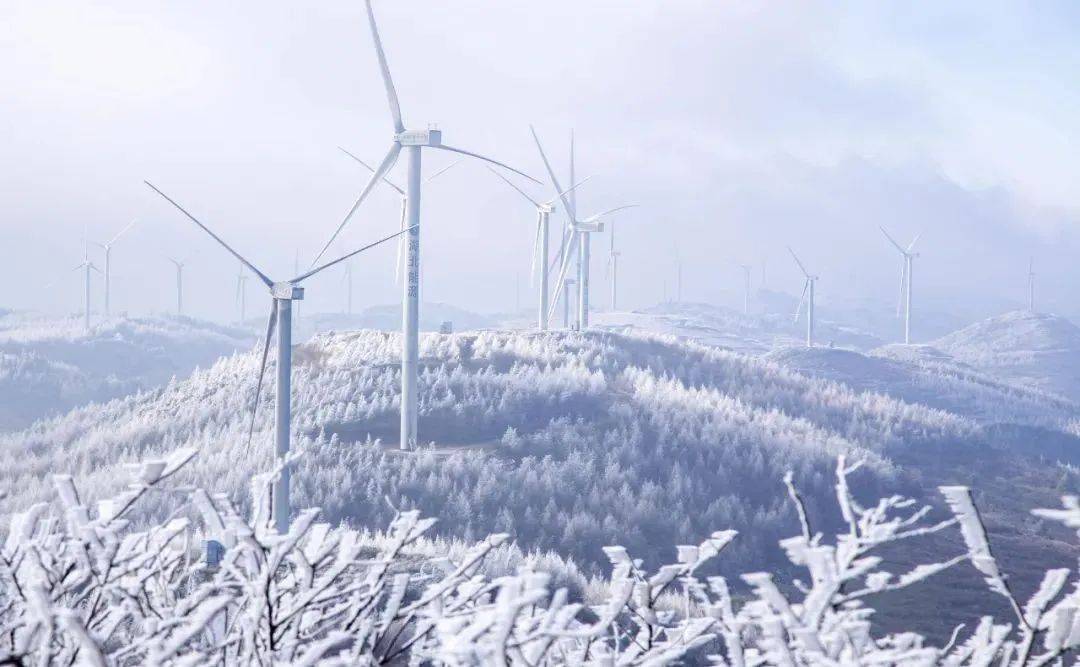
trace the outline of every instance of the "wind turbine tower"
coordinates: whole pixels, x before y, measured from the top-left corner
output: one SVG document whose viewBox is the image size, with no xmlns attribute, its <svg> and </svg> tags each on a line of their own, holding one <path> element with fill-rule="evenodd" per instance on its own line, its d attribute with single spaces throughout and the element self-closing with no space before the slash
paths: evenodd
<svg viewBox="0 0 1080 667">
<path fill-rule="evenodd" d="M 751 295 L 751 287 L 752 267 L 746 263 L 737 265 L 741 268 L 744 274 L 744 314 L 749 315 L 750 311 Z"/>
<path fill-rule="evenodd" d="M 111 253 L 112 247 L 118 239 L 136 224 L 136 220 L 133 220 L 118 233 L 105 243 L 96 243 L 104 252 L 104 312 L 106 316 L 110 315 L 111 275 Z"/>
<path fill-rule="evenodd" d="M 376 24 L 371 0 L 364 0 L 376 55 L 387 95 L 394 131 L 390 148 L 360 193 L 356 201 L 315 259 L 314 264 L 320 260 L 376 184 L 381 181 L 396 161 L 402 149 L 406 150 L 408 165 L 406 196 L 407 251 L 406 276 L 403 293 L 403 315 L 402 388 L 400 426 L 400 447 L 406 451 L 417 446 L 417 421 L 419 310 L 421 166 L 422 149 L 429 148 L 448 151 L 478 158 L 517 173 L 538 183 L 526 174 L 504 164 L 478 154 L 443 144 L 441 131 L 430 126 L 421 130 L 407 130 L 404 124 L 398 99 Z"/>
<path fill-rule="evenodd" d="M 818 276 L 810 274 L 791 248 L 788 249 L 805 278 L 802 295 L 795 311 L 795 322 L 797 323 L 803 308 L 806 303 L 807 321 L 806 347 L 813 347 L 815 318 L 815 287 Z"/>
<path fill-rule="evenodd" d="M 618 259 L 622 254 L 616 250 L 615 243 L 615 225 L 612 221 L 609 238 L 610 242 L 608 263 L 611 294 L 611 311 L 617 310 L 617 289 Z"/>
<path fill-rule="evenodd" d="M 185 264 L 185 260 L 177 260 L 168 256 L 169 261 L 174 264 L 175 268 L 176 284 L 176 300 L 177 316 L 183 316 L 183 271 Z"/>
<path fill-rule="evenodd" d="M 171 198 L 147 181 L 148 186 L 159 194 L 251 271 L 269 290 L 272 302 L 266 334 L 264 339 L 248 438 L 249 444 L 253 433 L 256 413 L 264 377 L 269 349 L 275 330 L 278 339 L 275 417 L 275 456 L 282 469 L 281 475 L 275 480 L 272 495 L 272 520 L 279 534 L 287 534 L 290 515 L 289 487 L 290 470 L 286 460 L 290 449 L 291 427 L 292 315 L 292 302 L 304 299 L 304 288 L 300 286 L 303 281 L 329 268 L 406 232 L 401 231 L 310 270 L 286 281 L 274 281 L 262 272 Z"/>
<path fill-rule="evenodd" d="M 1033 313 L 1035 312 L 1035 275 L 1033 268 L 1033 257 L 1029 259 L 1028 283 L 1029 301 L 1029 311 Z"/>
<path fill-rule="evenodd" d="M 238 323 L 242 324 L 246 318 L 246 283 L 248 278 L 244 271 L 244 265 L 241 264 L 239 273 L 237 274 L 236 297 L 236 304 L 238 308 Z"/>
<path fill-rule="evenodd" d="M 84 261 L 74 268 L 75 271 L 84 270 L 84 327 L 87 332 L 91 327 L 90 321 L 91 307 L 91 271 L 101 271 L 92 262 L 89 258 L 88 248 L 84 242 Z"/>
<path fill-rule="evenodd" d="M 917 235 L 906 248 L 895 241 L 883 227 L 879 227 L 887 239 L 900 253 L 902 257 L 902 266 L 900 280 L 900 294 L 897 309 L 897 314 L 899 318 L 901 309 L 903 310 L 904 324 L 904 344 L 910 344 L 910 334 L 912 299 L 912 280 L 913 260 L 920 255 L 913 250 L 921 235 Z"/>
</svg>

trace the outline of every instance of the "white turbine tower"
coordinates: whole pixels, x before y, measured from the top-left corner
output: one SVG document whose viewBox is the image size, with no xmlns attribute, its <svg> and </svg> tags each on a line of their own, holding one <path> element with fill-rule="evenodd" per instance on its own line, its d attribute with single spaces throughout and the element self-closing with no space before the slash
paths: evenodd
<svg viewBox="0 0 1080 667">
<path fill-rule="evenodd" d="M 921 235 L 916 235 L 909 245 L 905 248 L 895 241 L 884 228 L 879 226 L 882 232 L 888 240 L 900 253 L 902 257 L 902 266 L 900 280 L 900 291 L 897 309 L 897 316 L 900 317 L 902 308 L 904 319 L 904 344 L 910 344 L 910 333 L 912 302 L 912 279 L 913 261 L 920 254 L 912 252 Z"/>
<path fill-rule="evenodd" d="M 560 197 L 572 192 L 579 186 L 591 179 L 591 175 L 572 185 L 567 190 L 557 194 L 554 198 L 542 203 L 537 201 L 499 172 L 488 167 L 491 172 L 500 178 L 535 207 L 537 212 L 536 231 L 532 254 L 532 265 L 530 269 L 530 286 L 534 285 L 538 267 L 540 272 L 538 327 L 542 330 L 549 329 L 549 292 L 550 288 L 549 241 L 550 214 L 556 209 L 555 203 Z"/>
<path fill-rule="evenodd" d="M 1028 282 L 1029 304 L 1028 308 L 1031 313 L 1035 312 L 1035 275 L 1033 268 L 1033 256 L 1029 260 Z"/>
<path fill-rule="evenodd" d="M 802 311 L 804 302 L 806 304 L 807 320 L 807 328 L 806 347 L 813 347 L 815 319 L 815 286 L 818 276 L 810 274 L 794 252 L 789 246 L 788 249 L 805 278 L 802 295 L 795 311 L 795 322 L 797 323 Z"/>
<path fill-rule="evenodd" d="M 248 277 L 244 272 L 245 265 L 241 264 L 239 273 L 237 274 L 236 295 L 236 303 L 238 310 L 238 323 L 243 324 L 246 318 L 246 284 Z"/>
<path fill-rule="evenodd" d="M 622 254 L 616 250 L 615 241 L 615 225 L 613 220 L 609 232 L 609 245 L 608 266 L 611 294 L 610 298 L 611 302 L 610 307 L 613 312 L 617 310 L 617 287 L 618 265 L 618 259 Z"/>
<path fill-rule="evenodd" d="M 744 314 L 749 315 L 750 311 L 752 284 L 752 267 L 746 263 L 737 265 L 741 268 L 744 274 Z"/>
<path fill-rule="evenodd" d="M 270 344 L 276 330 L 278 340 L 275 417 L 275 456 L 282 469 L 281 475 L 274 482 L 272 505 L 272 519 L 278 532 L 283 535 L 288 531 L 290 507 L 289 496 L 290 471 L 286 461 L 290 449 L 291 427 L 292 317 L 292 301 L 304 299 L 304 290 L 300 283 L 328 268 L 403 234 L 406 230 L 400 231 L 285 281 L 274 281 L 237 252 L 212 231 L 172 199 L 147 181 L 148 186 L 160 195 L 212 238 L 253 273 L 269 290 L 272 302 L 266 334 L 263 343 L 248 438 L 250 443 L 253 432 L 257 407 L 262 386 Z"/>
<path fill-rule="evenodd" d="M 407 450 L 415 448 L 417 441 L 417 413 L 420 245 L 421 156 L 423 148 L 435 148 L 478 158 L 515 172 L 533 181 L 528 175 L 500 162 L 468 151 L 443 144 L 441 131 L 437 129 L 406 130 L 397 95 L 382 46 L 370 0 L 365 2 L 377 58 L 387 95 L 394 128 L 392 143 L 387 153 L 360 193 L 352 207 L 316 257 L 316 263 L 334 241 L 370 192 L 395 163 L 402 148 L 407 148 L 408 164 L 406 215 L 408 228 L 407 243 L 407 278 L 404 284 L 403 301 L 403 336 L 400 447 Z"/>
<path fill-rule="evenodd" d="M 177 316 L 183 316 L 183 271 L 186 260 L 177 260 L 171 257 L 166 258 L 175 266 L 176 288 L 176 300 Z"/>
<path fill-rule="evenodd" d="M 112 247 L 120 237 L 132 228 L 136 224 L 137 220 L 132 220 L 129 224 L 122 229 L 109 240 L 103 243 L 95 243 L 104 251 L 104 314 L 109 317 L 110 314 L 111 276 L 111 253 Z"/>
<path fill-rule="evenodd" d="M 555 261 L 561 262 L 555 290 L 549 310 L 549 315 L 554 312 L 555 305 L 563 294 L 563 290 L 569 282 L 566 276 L 571 263 L 576 259 L 578 263 L 577 284 L 578 289 L 577 308 L 577 328 L 581 329 L 588 328 L 589 302 L 590 234 L 604 231 L 602 219 L 616 212 L 638 206 L 633 204 L 616 207 L 582 219 L 577 219 L 575 203 L 566 196 L 575 197 L 575 189 L 571 188 L 564 191 L 561 187 L 534 128 L 530 127 L 537 147 L 556 194 L 562 202 L 567 221 L 559 253 Z M 571 172 L 573 172 L 573 145 L 571 141 Z"/>
<path fill-rule="evenodd" d="M 73 269 L 75 271 L 84 270 L 84 327 L 86 331 L 90 331 L 91 297 L 91 271 L 95 271 L 102 272 L 92 262 L 89 258 L 88 247 L 84 241 L 84 257 L 82 262 Z"/>
</svg>

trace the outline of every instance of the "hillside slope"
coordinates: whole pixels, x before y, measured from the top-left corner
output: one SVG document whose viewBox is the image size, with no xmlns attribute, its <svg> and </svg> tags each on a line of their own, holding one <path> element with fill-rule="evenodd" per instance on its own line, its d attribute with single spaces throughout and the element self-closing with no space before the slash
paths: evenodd
<svg viewBox="0 0 1080 667">
<path fill-rule="evenodd" d="M 253 347 L 254 339 L 248 332 L 188 318 L 159 317 L 115 318 L 96 323 L 89 332 L 84 331 L 82 318 L 48 318 L 31 314 L 7 312 L 0 316 L 0 430 L 25 427 L 36 419 L 62 413 L 74 407 L 92 402 L 109 400 L 163 384 L 173 376 L 184 377 L 196 367 L 210 365 L 222 356 Z"/>
<path fill-rule="evenodd" d="M 676 336 L 683 339 L 750 354 L 762 354 L 775 349 L 796 345 L 805 340 L 805 319 L 797 324 L 790 315 L 766 314 L 746 314 L 722 307 L 703 303 L 664 303 L 649 308 L 628 312 L 601 312 L 593 314 L 591 322 L 594 328 L 625 333 L 645 332 Z M 852 349 L 867 350 L 878 346 L 882 342 L 873 336 L 849 327 L 818 319 L 816 332 L 817 340 L 823 344 Z"/>
<path fill-rule="evenodd" d="M 1047 391 L 1057 393 L 1073 400 L 1080 400 L 1080 328 L 1063 317 L 1048 314 L 1014 311 L 978 322 L 937 340 L 932 345 L 957 359 L 985 372 Z"/>
<path fill-rule="evenodd" d="M 735 565 L 778 536 L 790 518 L 780 479 L 792 469 L 814 502 L 831 494 L 831 471 L 838 453 L 868 460 L 867 484 L 885 478 L 898 485 L 890 453 L 917 447 L 933 453 L 980 446 L 980 427 L 966 418 L 876 395 L 864 395 L 826 381 L 807 378 L 772 363 L 670 339 L 606 334 L 488 332 L 422 336 L 421 438 L 438 440 L 435 445 L 406 455 L 375 440 L 396 441 L 399 340 L 395 334 L 358 332 L 323 336 L 296 348 L 294 411 L 305 454 L 294 477 L 298 504 L 323 506 L 329 518 L 373 526 L 388 519 L 392 504 L 417 507 L 440 520 L 442 535 L 469 538 L 494 530 L 513 532 L 525 548 L 554 548 L 587 564 L 603 561 L 601 547 L 618 540 L 650 559 L 662 545 L 689 542 L 723 525 L 746 530 Z M 252 447 L 244 443 L 256 362 L 251 354 L 235 356 L 160 390 L 82 409 L 0 439 L 0 453 L 15 463 L 0 472 L 0 487 L 18 489 L 8 506 L 19 507 L 50 494 L 44 472 L 64 468 L 85 477 L 96 494 L 112 486 L 122 462 L 185 444 L 196 444 L 204 451 L 192 468 L 193 480 L 227 490 L 243 503 L 250 476 L 270 464 L 270 386 L 266 389 Z"/>
</svg>

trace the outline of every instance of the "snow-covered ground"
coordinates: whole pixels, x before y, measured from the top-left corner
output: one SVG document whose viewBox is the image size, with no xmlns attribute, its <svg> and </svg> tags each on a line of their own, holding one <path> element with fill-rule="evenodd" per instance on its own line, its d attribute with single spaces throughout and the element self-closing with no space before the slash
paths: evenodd
<svg viewBox="0 0 1080 667">
<path fill-rule="evenodd" d="M 636 331 L 665 334 L 714 346 L 752 354 L 761 354 L 777 349 L 805 343 L 806 329 L 805 318 L 796 323 L 791 315 L 744 313 L 718 306 L 700 303 L 667 303 L 636 311 L 599 312 L 591 315 L 590 325 L 600 329 L 627 333 Z M 870 349 L 881 344 L 880 339 L 856 329 L 833 322 L 817 320 L 815 338 L 817 343 L 826 346 L 854 349 Z"/>
<path fill-rule="evenodd" d="M 1019 311 L 1013 311 L 1000 316 L 981 321 L 934 341 L 933 346 L 966 363 L 987 373 L 1065 396 L 1074 400 L 1080 400 L 1080 329 L 1070 321 L 1057 315 Z"/>
<path fill-rule="evenodd" d="M 212 365 L 223 355 L 251 348 L 256 340 L 249 332 L 194 319 L 169 317 L 119 317 L 95 321 L 90 331 L 85 331 L 82 317 L 56 318 L 21 312 L 4 312 L 0 317 L 0 429 L 21 428 L 38 418 L 59 414 L 79 405 L 120 397 L 165 383 L 172 377 L 186 377 L 195 367 Z"/>
</svg>

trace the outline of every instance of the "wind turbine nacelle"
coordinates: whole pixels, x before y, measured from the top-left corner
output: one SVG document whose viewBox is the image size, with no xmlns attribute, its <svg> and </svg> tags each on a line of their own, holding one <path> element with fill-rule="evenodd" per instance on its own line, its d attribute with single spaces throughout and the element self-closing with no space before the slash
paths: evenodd
<svg viewBox="0 0 1080 667">
<path fill-rule="evenodd" d="M 425 130 L 407 130 L 400 133 L 396 137 L 399 144 L 403 146 L 439 146 L 442 144 L 441 137 L 441 130 L 433 129 Z"/>
<path fill-rule="evenodd" d="M 271 288 L 271 294 L 273 298 L 287 300 L 302 300 L 304 297 L 304 288 L 295 285 L 291 283 L 275 283 Z"/>
<path fill-rule="evenodd" d="M 581 222 L 575 225 L 575 230 L 579 232 L 588 232 L 586 233 L 600 232 L 604 231 L 604 222 L 593 222 L 589 223 Z"/>
<path fill-rule="evenodd" d="M 557 210 L 555 204 L 541 204 L 539 208 L 541 213 L 549 214 L 549 215 L 553 213 Z"/>
</svg>

